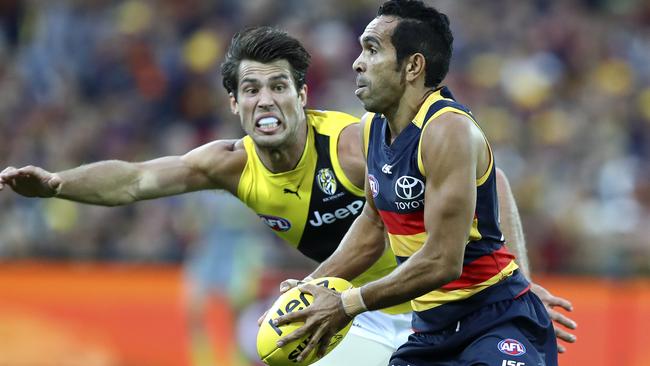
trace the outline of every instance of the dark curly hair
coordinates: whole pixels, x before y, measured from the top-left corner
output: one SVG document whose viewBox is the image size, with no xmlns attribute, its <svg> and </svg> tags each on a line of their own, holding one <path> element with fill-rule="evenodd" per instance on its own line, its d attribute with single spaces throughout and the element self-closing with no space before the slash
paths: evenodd
<svg viewBox="0 0 650 366">
<path fill-rule="evenodd" d="M 263 26 L 244 29 L 233 36 L 231 43 L 221 67 L 221 72 L 224 88 L 236 98 L 237 97 L 239 64 L 243 60 L 250 60 L 265 63 L 286 59 L 291 66 L 291 73 L 297 88 L 300 89 L 305 83 L 305 75 L 310 62 L 310 55 L 298 40 L 290 36 L 285 31 L 272 27 Z"/>
<path fill-rule="evenodd" d="M 447 16 L 417 0 L 389 0 L 379 7 L 377 15 L 395 16 L 401 19 L 390 38 L 396 50 L 396 57 L 399 68 L 406 57 L 415 53 L 420 53 L 424 55 L 426 61 L 425 76 L 425 87 L 435 87 L 440 84 L 448 72 L 453 46 L 453 37 L 449 25 L 449 20 Z"/>
</svg>

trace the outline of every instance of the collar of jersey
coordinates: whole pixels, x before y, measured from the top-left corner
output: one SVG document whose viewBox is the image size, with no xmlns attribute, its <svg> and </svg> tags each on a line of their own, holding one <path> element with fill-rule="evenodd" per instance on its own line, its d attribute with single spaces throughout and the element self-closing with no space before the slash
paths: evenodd
<svg viewBox="0 0 650 366">
<path fill-rule="evenodd" d="M 307 136 L 301 157 L 298 163 L 294 169 L 286 171 L 275 173 L 271 172 L 262 162 L 257 154 L 255 154 L 255 159 L 258 161 L 264 172 L 267 176 L 280 177 L 293 174 L 294 172 L 299 171 L 305 166 L 307 158 L 309 154 L 309 150 L 313 144 L 314 136 L 313 127 L 308 120 L 309 116 L 306 116 L 307 132 Z"/>
<path fill-rule="evenodd" d="M 442 96 L 442 91 L 447 87 L 441 87 L 434 90 L 425 100 L 422 104 L 418 112 L 412 122 L 414 124 L 419 128 L 423 128 L 422 127 L 426 121 L 424 120 L 431 106 L 432 105 L 439 100 L 448 99 Z"/>
</svg>

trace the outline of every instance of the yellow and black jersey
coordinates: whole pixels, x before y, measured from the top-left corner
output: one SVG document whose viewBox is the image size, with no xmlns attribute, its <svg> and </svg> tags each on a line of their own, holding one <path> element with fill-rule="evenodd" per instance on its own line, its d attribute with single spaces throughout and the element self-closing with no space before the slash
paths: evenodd
<svg viewBox="0 0 650 366">
<path fill-rule="evenodd" d="M 307 110 L 308 135 L 304 151 L 295 169 L 286 172 L 272 173 L 264 166 L 256 152 L 252 139 L 247 136 L 243 140 L 247 156 L 247 161 L 239 182 L 237 193 L 238 198 L 254 211 L 274 232 L 305 255 L 319 262 L 323 261 L 333 253 L 356 217 L 360 215 L 365 202 L 363 187 L 357 187 L 347 178 L 340 164 L 337 152 L 338 139 L 342 130 L 351 124 L 358 122 L 357 118 L 341 112 Z M 391 272 L 396 266 L 394 255 L 391 250 L 386 250 L 383 256 L 367 271 L 351 282 L 358 285 L 380 278 Z M 402 307 L 398 312 L 402 312 L 406 309 Z"/>
<path fill-rule="evenodd" d="M 421 156 L 422 132 L 428 122 L 445 113 L 457 113 L 468 117 L 478 126 L 471 112 L 464 106 L 456 102 L 447 88 L 439 88 L 427 98 L 413 121 L 388 145 L 388 123 L 382 115 L 374 115 L 365 126 L 364 133 L 367 149 L 368 178 L 374 201 L 387 230 L 390 243 L 399 264 L 405 261 L 423 246 L 427 238 L 425 229 L 424 214 L 426 180 Z M 491 150 L 489 168 L 476 182 L 476 204 L 474 218 L 465 248 L 462 273 L 460 278 L 413 300 L 412 305 L 414 311 L 413 326 L 417 331 L 435 331 L 455 322 L 458 318 L 486 304 L 516 297 L 528 289 L 528 282 L 519 272 L 513 256 L 506 248 L 498 222 L 498 205 L 494 162 Z"/>
</svg>

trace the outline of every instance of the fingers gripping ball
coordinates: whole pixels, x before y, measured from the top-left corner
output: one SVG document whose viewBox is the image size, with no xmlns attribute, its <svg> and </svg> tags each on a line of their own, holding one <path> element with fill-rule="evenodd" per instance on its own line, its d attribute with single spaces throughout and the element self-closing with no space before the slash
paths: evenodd
<svg viewBox="0 0 650 366">
<path fill-rule="evenodd" d="M 291 333 L 302 326 L 304 322 L 296 322 L 279 326 L 273 326 L 272 320 L 288 313 L 301 310 L 310 305 L 313 299 L 312 295 L 300 292 L 296 286 L 280 296 L 269 310 L 260 327 L 257 337 L 257 350 L 262 361 L 271 366 L 305 366 L 317 361 L 316 351 L 312 352 L 301 362 L 297 362 L 297 358 L 310 340 L 310 335 L 286 344 L 279 348 L 276 344 L 279 339 Z M 353 287 L 351 283 L 343 279 L 334 277 L 325 277 L 309 281 L 310 284 L 321 286 L 340 292 Z M 326 350 L 326 354 L 335 348 L 342 340 L 349 330 L 352 323 L 349 324 L 333 336 Z"/>
</svg>

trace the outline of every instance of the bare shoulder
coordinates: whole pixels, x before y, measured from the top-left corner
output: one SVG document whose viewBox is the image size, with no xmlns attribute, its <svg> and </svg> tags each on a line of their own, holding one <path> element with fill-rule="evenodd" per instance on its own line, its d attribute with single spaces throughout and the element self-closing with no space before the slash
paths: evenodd
<svg viewBox="0 0 650 366">
<path fill-rule="evenodd" d="M 355 123 L 348 126 L 341 131 L 338 142 L 338 155 L 341 166 L 349 180 L 358 187 L 363 187 L 365 178 L 365 159 L 361 145 L 360 135 L 362 130 L 359 123 Z"/>
<path fill-rule="evenodd" d="M 450 169 L 454 166 L 477 166 L 476 174 L 480 175 L 487 167 L 489 160 L 489 151 L 484 137 L 480 129 L 469 117 L 456 113 L 446 113 L 428 122 L 424 130 L 421 145 L 422 160 L 427 171 L 434 170 L 441 170 Z M 467 165 L 468 162 L 474 162 L 473 164 Z"/>
<path fill-rule="evenodd" d="M 247 160 L 247 155 L 241 139 L 237 140 L 234 139 L 230 140 L 216 140 L 205 144 L 194 149 L 182 157 L 192 167 L 202 172 L 219 186 L 223 187 L 232 192 L 236 189 L 238 182 Z"/>
<path fill-rule="evenodd" d="M 459 153 L 466 149 L 468 153 L 477 152 L 488 149 L 483 134 L 476 124 L 468 117 L 457 113 L 446 113 L 428 122 L 423 132 L 422 150 L 436 156 L 442 153 L 447 153 L 452 154 Z"/>
<path fill-rule="evenodd" d="M 439 139 L 458 138 L 465 139 L 473 137 L 475 135 L 481 136 L 480 130 L 476 126 L 471 119 L 466 116 L 456 113 L 451 112 L 449 113 L 445 113 L 430 121 L 425 128 L 424 132 L 424 136 L 430 139 Z"/>
<path fill-rule="evenodd" d="M 360 155 L 362 151 L 359 147 L 360 139 L 361 127 L 359 123 L 353 123 L 343 129 L 339 135 L 338 148 L 339 153 L 347 155 Z"/>
</svg>

